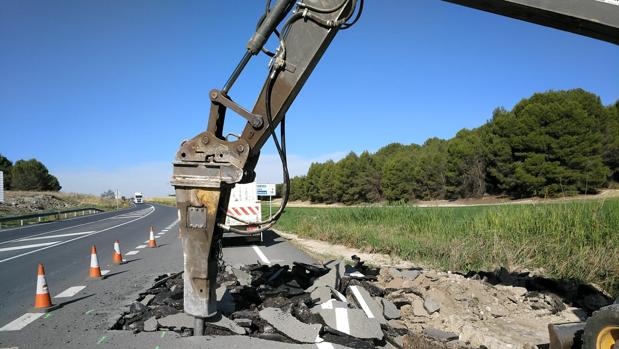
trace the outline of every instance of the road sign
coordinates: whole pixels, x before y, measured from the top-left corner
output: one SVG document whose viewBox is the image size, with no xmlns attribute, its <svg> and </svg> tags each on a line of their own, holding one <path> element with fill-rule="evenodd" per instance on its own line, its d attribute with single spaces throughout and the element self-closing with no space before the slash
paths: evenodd
<svg viewBox="0 0 619 349">
<path fill-rule="evenodd" d="M 275 184 L 258 184 L 256 185 L 257 195 L 260 196 L 275 196 L 276 194 L 276 188 Z"/>
<path fill-rule="evenodd" d="M 4 190 L 3 177 L 3 173 L 4 172 L 0 171 L 0 203 L 3 203 L 4 201 Z"/>
</svg>

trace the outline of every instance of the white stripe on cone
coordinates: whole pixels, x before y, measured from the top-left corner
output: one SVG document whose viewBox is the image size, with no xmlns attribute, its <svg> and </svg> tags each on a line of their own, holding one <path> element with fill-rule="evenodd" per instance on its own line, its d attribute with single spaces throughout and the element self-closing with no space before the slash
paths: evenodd
<svg viewBox="0 0 619 349">
<path fill-rule="evenodd" d="M 48 292 L 48 287 L 46 283 L 45 276 L 43 275 L 38 275 L 37 278 L 37 285 L 36 294 L 47 294 Z"/>
<path fill-rule="evenodd" d="M 121 254 L 119 244 L 120 243 L 116 242 L 114 244 L 114 250 L 117 254 Z"/>
<path fill-rule="evenodd" d="M 91 268 L 99 267 L 98 259 L 96 254 L 92 253 L 91 256 Z"/>
</svg>

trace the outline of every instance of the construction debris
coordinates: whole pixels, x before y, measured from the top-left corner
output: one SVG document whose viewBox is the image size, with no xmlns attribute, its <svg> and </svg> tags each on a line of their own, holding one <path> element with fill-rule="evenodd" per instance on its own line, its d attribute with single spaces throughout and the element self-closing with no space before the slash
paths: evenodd
<svg viewBox="0 0 619 349">
<path fill-rule="evenodd" d="M 512 283 L 502 283 L 486 275 L 477 274 L 465 275 L 416 269 L 370 268 L 353 255 L 353 265 L 348 265 L 341 261 L 333 261 L 320 265 L 297 263 L 291 265 L 266 265 L 256 264 L 233 267 L 228 265 L 219 277 L 217 294 L 220 315 L 206 321 L 205 334 L 221 336 L 247 336 L 256 340 L 267 340 L 302 347 L 303 343 L 338 348 L 467 348 L 530 348 L 548 342 L 547 328 L 548 324 L 583 320 L 590 309 L 573 308 L 573 304 L 604 304 L 605 298 L 590 292 L 586 293 L 586 299 L 567 299 L 541 289 L 537 283 L 535 288 L 510 274 Z M 112 328 L 116 330 L 130 330 L 135 332 L 164 330 L 177 332 L 182 336 L 192 336 L 194 319 L 183 312 L 183 284 L 182 273 L 162 276 L 129 307 Z"/>
</svg>

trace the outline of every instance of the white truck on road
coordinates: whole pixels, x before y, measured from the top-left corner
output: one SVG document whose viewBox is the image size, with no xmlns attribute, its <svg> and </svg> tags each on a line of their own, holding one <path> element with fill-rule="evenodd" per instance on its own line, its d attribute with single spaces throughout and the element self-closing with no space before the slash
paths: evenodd
<svg viewBox="0 0 619 349">
<path fill-rule="evenodd" d="M 133 200 L 135 204 L 142 204 L 143 202 L 143 194 L 140 192 L 136 192 L 135 191 Z"/>
</svg>

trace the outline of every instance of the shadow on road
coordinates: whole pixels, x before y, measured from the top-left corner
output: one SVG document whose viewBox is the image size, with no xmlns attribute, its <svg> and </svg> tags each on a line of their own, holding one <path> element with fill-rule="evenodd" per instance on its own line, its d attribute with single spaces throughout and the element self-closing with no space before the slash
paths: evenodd
<svg viewBox="0 0 619 349">
<path fill-rule="evenodd" d="M 124 273 L 128 271 L 129 270 L 122 270 L 124 271 L 120 271 L 112 273 L 107 274 L 101 278 L 103 279 L 101 280 L 107 280 L 109 277 Z"/>
<path fill-rule="evenodd" d="M 262 241 L 261 243 L 258 236 L 228 236 L 224 237 L 223 242 L 224 247 L 240 246 L 255 245 L 259 245 L 267 247 L 275 245 L 284 242 L 282 238 L 274 232 L 270 230 L 266 230 L 268 231 L 263 232 Z"/>
<path fill-rule="evenodd" d="M 140 258 L 134 258 L 136 259 L 126 260 L 121 264 L 124 265 L 134 262 L 139 261 L 142 259 Z"/>
<path fill-rule="evenodd" d="M 87 298 L 94 296 L 96 294 L 92 293 L 94 294 L 91 294 L 80 297 L 63 302 L 55 305 L 53 310 L 56 310 L 61 308 L 72 303 L 74 303 Z"/>
</svg>

